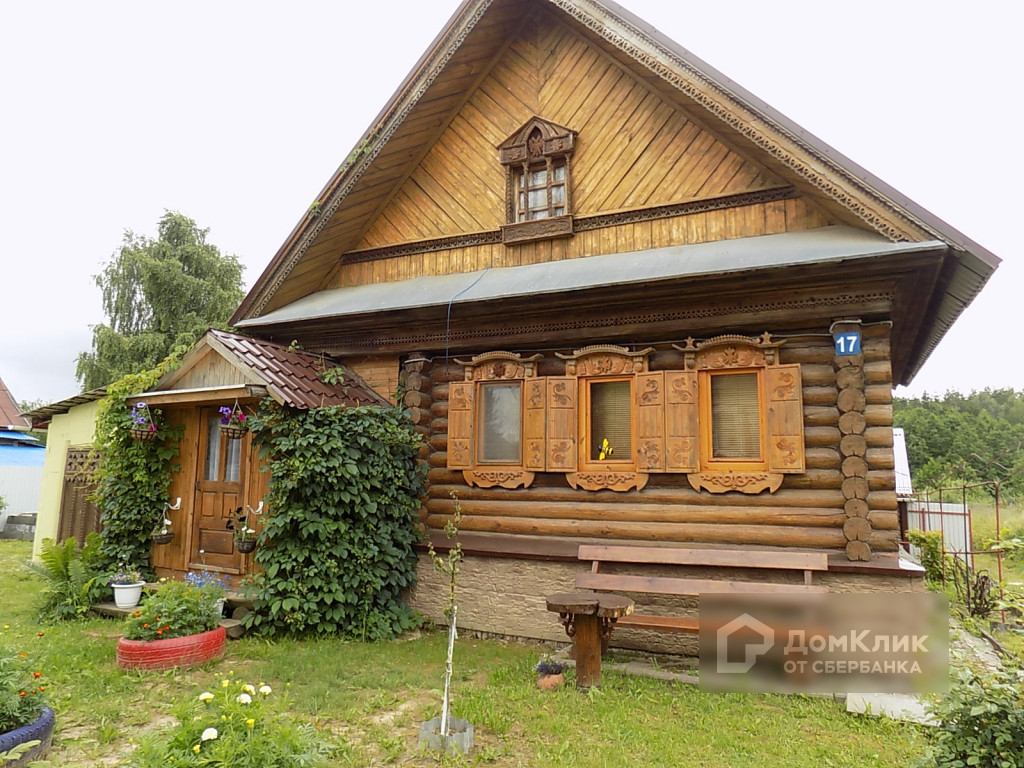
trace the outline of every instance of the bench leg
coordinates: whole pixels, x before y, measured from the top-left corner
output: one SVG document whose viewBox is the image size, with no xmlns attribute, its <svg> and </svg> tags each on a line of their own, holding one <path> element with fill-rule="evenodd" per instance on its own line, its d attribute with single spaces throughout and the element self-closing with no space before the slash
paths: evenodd
<svg viewBox="0 0 1024 768">
<path fill-rule="evenodd" d="M 575 620 L 574 645 L 576 666 L 577 688 L 584 690 L 594 687 L 599 687 L 601 680 L 601 660 L 602 640 L 601 623 L 597 616 L 591 615 L 576 615 Z"/>
</svg>

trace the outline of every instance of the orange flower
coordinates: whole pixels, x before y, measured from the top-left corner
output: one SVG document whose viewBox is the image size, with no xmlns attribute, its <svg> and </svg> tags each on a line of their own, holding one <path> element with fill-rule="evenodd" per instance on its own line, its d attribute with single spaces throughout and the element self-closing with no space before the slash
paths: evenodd
<svg viewBox="0 0 1024 768">
<path fill-rule="evenodd" d="M 144 623 L 143 627 L 145 628 L 149 628 L 150 624 L 148 623 Z"/>
<path fill-rule="evenodd" d="M 33 677 L 35 678 L 39 678 L 42 677 L 42 672 L 37 671 L 33 673 Z"/>
<path fill-rule="evenodd" d="M 24 691 L 20 691 L 19 694 L 20 697 L 24 697 L 28 694 Z"/>
<path fill-rule="evenodd" d="M 17 655 L 21 658 L 26 658 L 28 654 L 24 653 L 20 653 Z"/>
<path fill-rule="evenodd" d="M 170 629 L 169 625 L 165 626 L 164 627 L 163 629 L 166 631 L 169 631 Z"/>
<path fill-rule="evenodd" d="M 38 690 L 40 691 L 38 692 L 43 692 L 45 691 L 45 687 L 43 686 L 39 686 Z"/>
</svg>

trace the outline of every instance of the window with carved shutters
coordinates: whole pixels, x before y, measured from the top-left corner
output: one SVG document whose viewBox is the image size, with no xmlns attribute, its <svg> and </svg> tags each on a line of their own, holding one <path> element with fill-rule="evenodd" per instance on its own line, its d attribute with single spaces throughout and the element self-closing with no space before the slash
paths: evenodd
<svg viewBox="0 0 1024 768">
<path fill-rule="evenodd" d="M 677 346 L 684 354 L 685 368 L 696 373 L 696 399 L 687 406 L 696 412 L 683 431 L 691 432 L 685 438 L 698 448 L 687 477 L 693 488 L 713 492 L 739 491 L 746 493 L 773 492 L 780 487 L 784 474 L 805 472 L 802 395 L 799 364 L 779 364 L 778 349 L 781 345 L 766 333 L 760 337 L 722 336 L 703 342 L 688 341 L 686 346 Z"/>
<path fill-rule="evenodd" d="M 467 483 L 479 487 L 499 487 L 512 488 L 531 485 L 536 469 L 543 469 L 545 392 L 538 389 L 534 362 L 541 356 L 525 358 L 511 352 L 489 352 L 466 361 L 456 360 L 465 367 L 465 379 L 449 384 L 447 468 L 462 470 Z"/>
</svg>

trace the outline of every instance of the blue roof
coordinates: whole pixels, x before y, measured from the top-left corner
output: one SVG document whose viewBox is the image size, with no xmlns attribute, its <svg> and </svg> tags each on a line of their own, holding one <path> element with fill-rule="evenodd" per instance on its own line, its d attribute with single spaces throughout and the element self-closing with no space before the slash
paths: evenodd
<svg viewBox="0 0 1024 768">
<path fill-rule="evenodd" d="M 45 459 L 45 447 L 34 445 L 0 445 L 0 466 L 13 466 L 42 467 Z"/>
</svg>

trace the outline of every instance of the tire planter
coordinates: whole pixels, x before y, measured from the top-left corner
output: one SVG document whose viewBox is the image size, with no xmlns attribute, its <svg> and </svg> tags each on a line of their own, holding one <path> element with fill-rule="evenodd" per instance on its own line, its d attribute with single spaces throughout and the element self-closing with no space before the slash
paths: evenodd
<svg viewBox="0 0 1024 768">
<path fill-rule="evenodd" d="M 39 740 L 40 744 L 29 750 L 17 760 L 4 763 L 4 768 L 17 768 L 44 757 L 50 748 L 55 722 L 55 716 L 53 710 L 48 707 L 44 707 L 38 719 L 34 722 L 17 729 L 0 734 L 0 753 L 5 752 L 19 745 L 29 741 Z"/>
<path fill-rule="evenodd" d="M 150 641 L 131 640 L 121 637 L 118 642 L 116 655 L 119 668 L 124 669 L 156 670 L 180 667 L 188 667 L 200 665 L 223 656 L 226 642 L 226 633 L 224 627 L 220 626 L 212 630 L 203 633 L 175 638 Z"/>
</svg>

